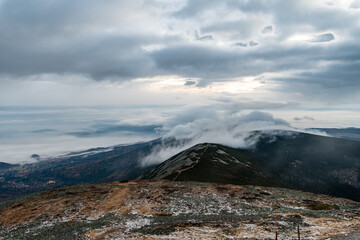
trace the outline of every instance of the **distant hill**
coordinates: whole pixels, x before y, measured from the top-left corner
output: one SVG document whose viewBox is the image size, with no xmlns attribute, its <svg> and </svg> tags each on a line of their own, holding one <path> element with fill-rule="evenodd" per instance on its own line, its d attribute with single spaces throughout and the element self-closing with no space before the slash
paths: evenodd
<svg viewBox="0 0 360 240">
<path fill-rule="evenodd" d="M 31 193 L 46 190 L 67 186 L 93 183 L 117 181 L 125 181 L 136 178 L 151 168 L 143 168 L 138 165 L 138 160 L 145 155 L 150 153 L 151 149 L 156 145 L 160 143 L 160 139 L 148 142 L 124 146 L 116 146 L 108 149 L 104 148 L 90 149 L 86 151 L 73 153 L 54 159 L 50 159 L 29 164 L 21 165 L 0 164 L 0 201 L 12 199 Z"/>
<path fill-rule="evenodd" d="M 285 187 L 349 198 L 360 202 L 359 188 L 360 150 L 360 142 L 346 140 L 338 138 L 325 137 L 308 134 L 291 132 L 274 132 L 270 133 L 258 132 L 253 132 L 248 140 L 258 142 L 252 149 L 236 149 L 216 144 L 200 144 L 174 156 L 158 166 L 150 166 L 143 169 L 139 164 L 139 160 L 150 153 L 161 145 L 179 144 L 171 140 L 165 143 L 160 139 L 148 142 L 124 146 L 115 146 L 111 148 L 104 148 L 90 149 L 86 151 L 73 153 L 57 158 L 40 161 L 31 164 L 19 165 L 2 164 L 0 168 L 0 201 L 16 198 L 30 193 L 73 185 L 118 181 L 125 181 L 135 179 L 142 175 L 146 178 L 151 179 L 190 180 L 195 181 Z"/>
<path fill-rule="evenodd" d="M 314 128 L 314 130 L 318 130 L 326 133 L 331 136 L 346 139 L 351 140 L 360 141 L 360 128 Z"/>
<path fill-rule="evenodd" d="M 3 162 L 0 162 L 0 170 L 14 168 L 14 167 L 18 167 L 20 165 L 18 164 L 11 164 Z"/>
<path fill-rule="evenodd" d="M 276 135 L 258 132 L 254 132 L 251 138 L 258 139 L 256 146 L 252 149 L 236 149 L 216 144 L 199 144 L 176 155 L 142 176 L 141 179 L 166 179 L 184 181 L 196 181 L 237 184 L 241 185 L 248 184 L 267 186 L 283 186 L 306 191 L 348 198 L 360 201 L 360 142 L 293 132 L 280 132 Z"/>
</svg>

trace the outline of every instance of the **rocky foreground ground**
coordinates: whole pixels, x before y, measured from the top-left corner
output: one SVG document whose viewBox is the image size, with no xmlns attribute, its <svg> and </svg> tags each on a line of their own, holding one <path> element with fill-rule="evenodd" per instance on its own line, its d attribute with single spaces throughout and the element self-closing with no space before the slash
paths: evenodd
<svg viewBox="0 0 360 240">
<path fill-rule="evenodd" d="M 297 226 L 299 225 L 301 239 L 346 239 L 346 235 L 352 233 L 348 238 L 355 237 L 360 228 L 360 203 L 349 200 L 279 188 L 227 185 L 192 182 L 148 181 L 138 181 L 125 183 L 111 183 L 80 186 L 48 191 L 35 194 L 16 201 L 7 202 L 0 204 L 0 239 L 161 239 L 275 239 L 275 229 L 278 229 L 279 239 L 297 239 Z"/>
</svg>

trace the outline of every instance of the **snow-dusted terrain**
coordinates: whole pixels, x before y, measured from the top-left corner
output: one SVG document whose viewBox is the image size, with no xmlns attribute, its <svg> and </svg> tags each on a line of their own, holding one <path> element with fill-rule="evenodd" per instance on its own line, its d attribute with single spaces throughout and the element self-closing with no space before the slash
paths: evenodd
<svg viewBox="0 0 360 240">
<path fill-rule="evenodd" d="M 279 235 L 279 239 L 294 239 L 297 235 L 297 226 L 300 230 L 301 239 L 344 239 L 344 235 L 356 232 L 360 226 L 360 216 L 359 203 L 349 200 L 285 189 L 253 186 L 241 186 L 192 182 L 142 181 L 124 183 L 112 183 L 73 187 L 39 193 L 14 202 L 3 203 L 0 207 L 0 239 L 150 239 L 274 239 L 276 230 Z"/>
</svg>

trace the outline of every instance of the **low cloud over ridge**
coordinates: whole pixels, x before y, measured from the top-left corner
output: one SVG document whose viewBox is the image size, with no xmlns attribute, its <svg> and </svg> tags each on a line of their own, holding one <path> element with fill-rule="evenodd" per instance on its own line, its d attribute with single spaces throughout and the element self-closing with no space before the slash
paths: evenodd
<svg viewBox="0 0 360 240">
<path fill-rule="evenodd" d="M 211 110 L 208 108 L 197 108 L 190 108 L 178 115 L 168 121 L 162 128 L 163 136 L 163 144 L 154 148 L 151 154 L 141 159 L 140 164 L 143 166 L 158 164 L 178 153 L 196 144 L 206 142 L 222 144 L 227 146 L 239 148 L 247 148 L 252 146 L 256 141 L 256 139 L 247 139 L 252 132 L 257 130 L 266 131 L 282 130 L 287 131 L 298 131 L 298 129 L 291 127 L 289 123 L 281 119 L 275 117 L 268 113 L 258 111 L 254 111 L 246 114 L 242 114 L 231 109 L 217 110 Z M 179 141 L 177 144 L 167 144 L 171 139 Z"/>
</svg>

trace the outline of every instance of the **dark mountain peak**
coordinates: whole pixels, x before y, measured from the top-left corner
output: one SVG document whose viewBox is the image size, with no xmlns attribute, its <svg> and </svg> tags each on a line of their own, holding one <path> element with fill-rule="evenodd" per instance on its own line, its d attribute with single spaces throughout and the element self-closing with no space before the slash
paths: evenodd
<svg viewBox="0 0 360 240">
<path fill-rule="evenodd" d="M 253 159 L 246 150 L 236 149 L 217 144 L 209 143 L 201 143 L 183 151 L 167 160 L 156 167 L 152 170 L 141 176 L 140 179 L 153 179 L 157 180 L 162 179 L 188 181 L 196 181 L 221 183 L 242 184 L 262 185 L 269 186 L 286 186 L 285 184 L 281 184 L 277 178 L 269 175 L 262 169 L 258 162 Z"/>
<path fill-rule="evenodd" d="M 287 187 L 316 193 L 320 193 L 349 198 L 360 202 L 360 142 L 303 133 L 281 131 L 276 134 L 272 133 L 254 132 L 249 138 L 257 143 L 250 149 L 237 149 L 217 144 L 209 143 L 198 144 L 170 158 L 142 176 L 141 179 L 163 179 L 183 181 L 196 181 L 245 185 L 253 185 Z"/>
</svg>

